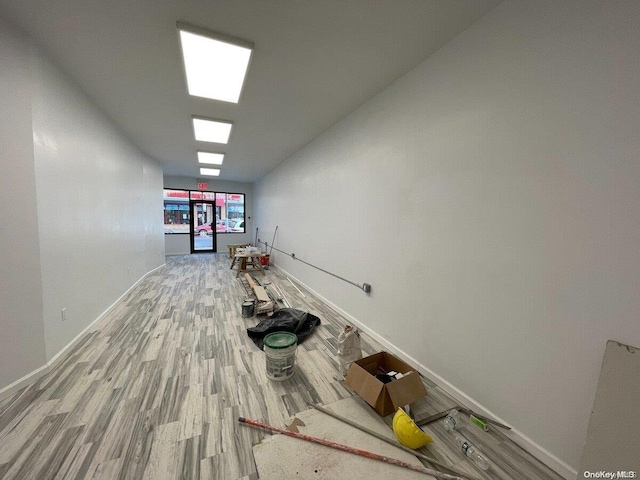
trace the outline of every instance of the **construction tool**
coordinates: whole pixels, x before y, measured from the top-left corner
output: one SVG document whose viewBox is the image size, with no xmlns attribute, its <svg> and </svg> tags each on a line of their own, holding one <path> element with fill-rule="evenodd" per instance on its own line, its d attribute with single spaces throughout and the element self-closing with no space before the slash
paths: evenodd
<svg viewBox="0 0 640 480">
<path fill-rule="evenodd" d="M 472 415 L 469 416 L 471 423 L 472 423 L 484 431 L 488 431 L 489 429 L 488 423 L 478 418 L 472 414 Z"/>
<path fill-rule="evenodd" d="M 278 226 L 276 226 L 274 233 L 274 234 L 269 254 L 270 256 L 273 250 L 273 247 L 275 240 L 278 228 Z"/>
<path fill-rule="evenodd" d="M 480 415 L 476 413 L 469 409 L 462 407 L 457 407 L 457 409 L 461 411 L 467 415 L 474 417 L 482 423 L 488 423 L 502 428 L 507 430 L 511 430 L 511 427 L 508 426 L 489 418 Z M 485 429 L 478 422 L 474 422 L 472 418 L 471 421 L 479 427 Z"/>
<path fill-rule="evenodd" d="M 364 426 L 358 424 L 349 419 L 335 413 L 319 405 L 307 403 L 312 407 L 328 415 L 349 425 L 373 436 L 387 443 L 410 453 L 423 460 L 446 469 L 451 472 L 460 475 L 465 475 L 464 473 L 456 471 L 454 468 L 439 461 L 415 451 L 379 433 Z"/>
<path fill-rule="evenodd" d="M 421 426 L 426 425 L 445 417 L 450 411 L 455 409 L 464 413 L 470 417 L 470 421 L 480 428 L 486 431 L 489 428 L 485 425 L 489 423 L 507 430 L 511 430 L 511 427 L 508 426 L 489 418 L 480 415 L 466 408 L 459 406 L 454 406 L 442 412 L 437 413 L 421 420 L 416 421 L 417 426 Z"/>
<path fill-rule="evenodd" d="M 442 418 L 446 417 L 447 414 L 453 409 L 457 409 L 457 407 L 453 407 L 446 410 L 427 417 L 421 420 L 419 420 L 415 421 L 416 425 L 421 426 L 429 424 L 434 422 Z"/>
<path fill-rule="evenodd" d="M 360 449 L 324 439 L 307 435 L 281 428 L 269 425 L 258 421 L 239 417 L 238 421 L 243 424 L 267 430 L 303 440 L 361 456 L 372 459 L 395 465 L 446 480 L 469 480 L 469 478 L 452 475 L 441 472 L 421 466 L 411 464 L 403 461 Z"/>
</svg>

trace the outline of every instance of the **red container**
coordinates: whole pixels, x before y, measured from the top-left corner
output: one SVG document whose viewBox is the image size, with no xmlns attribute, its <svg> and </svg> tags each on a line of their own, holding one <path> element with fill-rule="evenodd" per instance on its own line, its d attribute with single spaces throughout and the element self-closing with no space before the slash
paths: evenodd
<svg viewBox="0 0 640 480">
<path fill-rule="evenodd" d="M 263 267 L 268 266 L 269 266 L 269 258 L 270 258 L 269 254 L 262 254 L 261 259 L 261 264 Z"/>
</svg>

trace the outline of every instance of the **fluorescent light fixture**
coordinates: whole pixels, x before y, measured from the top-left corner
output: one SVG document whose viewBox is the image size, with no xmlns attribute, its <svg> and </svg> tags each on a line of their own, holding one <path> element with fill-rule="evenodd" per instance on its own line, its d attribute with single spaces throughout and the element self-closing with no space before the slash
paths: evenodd
<svg viewBox="0 0 640 480">
<path fill-rule="evenodd" d="M 223 162 L 224 154 L 199 151 L 197 153 L 199 163 L 204 164 L 221 165 Z"/>
<path fill-rule="evenodd" d="M 181 22 L 177 22 L 179 32 L 187 81 L 188 90 L 190 95 L 230 102 L 238 103 L 252 52 L 253 44 L 249 42 L 213 32 L 210 32 L 203 28 Z"/>
<path fill-rule="evenodd" d="M 220 169 L 210 168 L 200 168 L 200 173 L 201 175 L 214 176 L 219 176 L 220 172 Z"/>
<path fill-rule="evenodd" d="M 201 141 L 226 144 L 228 140 L 231 131 L 232 123 L 214 120 L 192 117 L 195 137 L 196 140 Z"/>
</svg>

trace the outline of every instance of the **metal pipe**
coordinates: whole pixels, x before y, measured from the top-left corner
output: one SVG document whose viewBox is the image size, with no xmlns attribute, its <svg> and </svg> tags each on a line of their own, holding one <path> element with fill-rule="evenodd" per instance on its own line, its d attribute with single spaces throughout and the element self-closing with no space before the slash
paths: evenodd
<svg viewBox="0 0 640 480">
<path fill-rule="evenodd" d="M 426 425 L 443 418 L 446 417 L 449 412 L 453 409 L 457 409 L 457 407 L 453 407 L 443 411 L 420 420 L 415 421 L 416 425 L 421 426 Z"/>
<path fill-rule="evenodd" d="M 335 413 L 319 405 L 308 403 L 312 407 L 328 415 L 349 425 L 373 436 L 387 443 L 414 455 L 417 457 L 430 463 L 445 468 L 450 471 L 459 475 L 465 475 L 461 472 L 458 472 L 450 466 L 436 460 L 413 450 L 377 432 L 359 424 L 349 419 Z"/>
<path fill-rule="evenodd" d="M 312 264 L 301 259 L 296 256 L 295 253 L 289 253 L 281 250 L 271 245 L 271 251 L 275 249 L 277 251 L 309 266 L 341 280 L 357 287 L 367 293 L 371 293 L 371 285 L 367 283 L 362 284 L 362 285 L 352 281 Z M 263 243 L 266 248 L 269 248 L 269 243 L 258 240 L 259 243 Z"/>
<path fill-rule="evenodd" d="M 243 424 L 272 431 L 310 442 L 320 444 L 332 448 L 398 466 L 446 480 L 468 480 L 467 478 L 451 475 L 421 466 L 413 465 L 409 463 L 382 455 L 360 449 L 324 439 L 290 431 L 285 429 L 273 426 L 257 421 L 239 417 L 238 421 Z"/>
<path fill-rule="evenodd" d="M 273 250 L 273 244 L 275 243 L 276 233 L 277 235 L 278 226 L 276 226 L 274 233 L 273 239 L 272 242 L 271 249 L 269 254 L 270 256 Z"/>
</svg>

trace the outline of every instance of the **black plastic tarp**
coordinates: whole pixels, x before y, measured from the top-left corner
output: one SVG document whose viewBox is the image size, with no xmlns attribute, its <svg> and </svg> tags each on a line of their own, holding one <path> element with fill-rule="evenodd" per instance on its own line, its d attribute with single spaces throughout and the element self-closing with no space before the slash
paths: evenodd
<svg viewBox="0 0 640 480">
<path fill-rule="evenodd" d="M 297 340 L 298 344 L 302 343 L 313 331 L 315 327 L 321 323 L 321 319 L 310 313 L 290 308 L 285 308 L 276 311 L 273 315 L 261 321 L 255 327 L 247 328 L 247 333 L 254 343 L 263 351 L 263 340 L 266 335 L 270 333 L 283 331 L 293 333 L 297 336 Z"/>
</svg>

